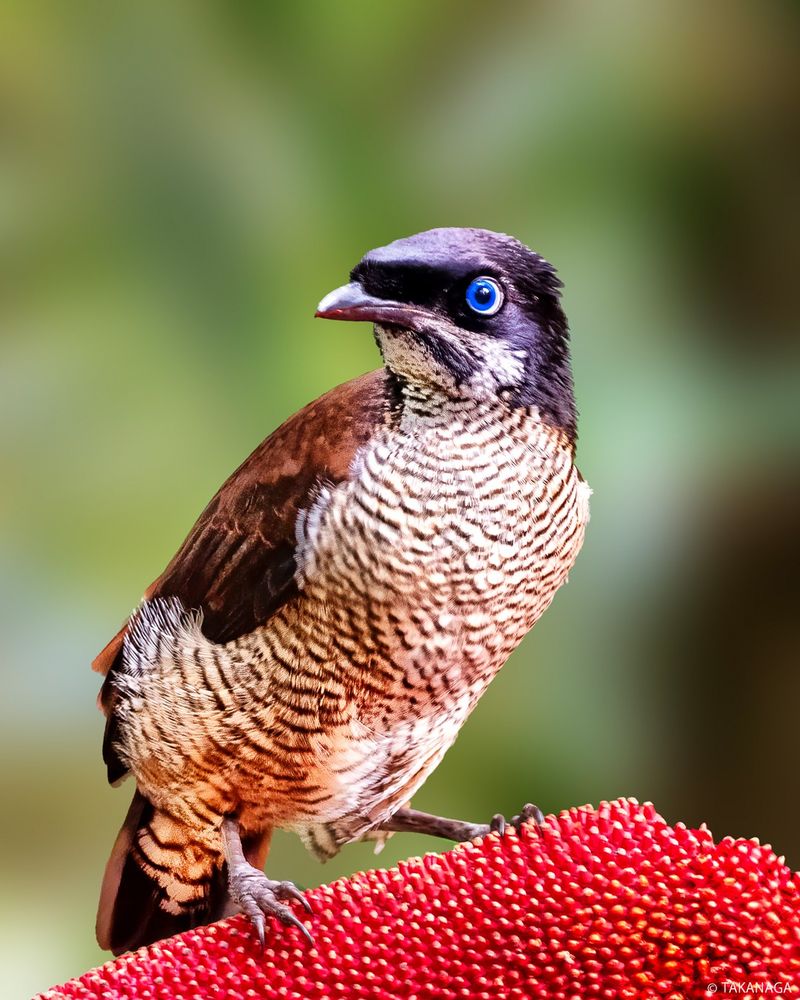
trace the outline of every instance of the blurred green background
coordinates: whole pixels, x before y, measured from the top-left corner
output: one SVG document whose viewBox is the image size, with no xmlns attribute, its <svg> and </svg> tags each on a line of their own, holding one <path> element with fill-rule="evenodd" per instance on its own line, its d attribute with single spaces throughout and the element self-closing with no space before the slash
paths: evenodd
<svg viewBox="0 0 800 1000">
<path fill-rule="evenodd" d="M 580 465 L 595 491 L 588 539 L 570 583 L 486 695 L 451 753 L 414 802 L 420 807 L 478 820 L 535 799 L 546 811 L 622 795 L 651 799 L 670 820 L 708 821 L 716 833 L 762 837 L 800 867 L 798 768 L 798 396 L 798 6 L 792 3 L 401 3 L 11 2 L 0 7 L 0 446 L 2 459 L 0 596 L 2 823 L 0 941 L 4 997 L 26 996 L 102 961 L 92 930 L 101 873 L 131 792 L 105 785 L 91 660 L 163 567 L 218 484 L 263 437 L 303 403 L 379 362 L 367 328 L 313 322 L 314 306 L 372 246 L 437 225 L 476 225 L 513 233 L 554 262 L 566 283 L 581 420 Z M 325 868 L 312 861 L 293 838 L 276 837 L 269 870 L 308 886 L 377 862 L 367 846 L 350 847 Z M 397 835 L 377 861 L 384 865 L 441 844 Z"/>
</svg>

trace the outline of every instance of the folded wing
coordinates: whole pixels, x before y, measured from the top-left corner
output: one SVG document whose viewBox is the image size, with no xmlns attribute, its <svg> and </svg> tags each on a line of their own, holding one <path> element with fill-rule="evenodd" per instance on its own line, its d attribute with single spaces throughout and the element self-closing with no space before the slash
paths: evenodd
<svg viewBox="0 0 800 1000">
<path fill-rule="evenodd" d="M 203 611 L 202 633 L 213 642 L 226 643 L 252 631 L 266 622 L 274 612 L 295 593 L 295 528 L 298 512 L 309 504 L 321 483 L 342 483 L 349 476 L 355 455 L 396 411 L 394 389 L 383 369 L 338 386 L 294 415 L 266 439 L 223 484 L 162 574 L 145 592 L 145 598 L 178 597 L 186 609 Z M 129 620 L 93 662 L 93 668 L 106 676 L 99 699 L 107 718 L 103 752 L 112 784 L 124 776 L 125 768 L 114 749 L 116 737 L 113 678 L 120 665 Z"/>
</svg>

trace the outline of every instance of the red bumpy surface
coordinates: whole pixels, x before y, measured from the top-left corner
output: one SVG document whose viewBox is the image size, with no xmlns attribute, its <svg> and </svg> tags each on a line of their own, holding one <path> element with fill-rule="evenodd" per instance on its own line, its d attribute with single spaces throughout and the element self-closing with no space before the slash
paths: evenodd
<svg viewBox="0 0 800 1000">
<path fill-rule="evenodd" d="M 727 838 L 716 844 L 708 831 L 669 826 L 651 806 L 620 800 L 550 816 L 540 833 L 534 825 L 415 860 L 388 871 L 371 871 L 307 893 L 316 915 L 308 920 L 317 945 L 311 949 L 297 931 L 273 923 L 263 955 L 246 920 L 239 916 L 172 938 L 107 964 L 41 996 L 45 998 L 137 998 L 280 998 L 284 1000 L 327 998 L 371 998 L 507 1000 L 514 998 L 677 998 L 732 994 L 800 996 L 800 879 L 766 845 Z"/>
</svg>

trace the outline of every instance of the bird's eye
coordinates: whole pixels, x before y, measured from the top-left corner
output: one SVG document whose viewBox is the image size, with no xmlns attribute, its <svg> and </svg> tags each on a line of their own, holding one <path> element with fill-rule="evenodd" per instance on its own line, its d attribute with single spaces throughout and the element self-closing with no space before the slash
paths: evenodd
<svg viewBox="0 0 800 1000">
<path fill-rule="evenodd" d="M 504 298 L 502 288 L 494 279 L 487 277 L 479 277 L 472 280 L 468 286 L 465 295 L 468 306 L 475 312 L 483 316 L 491 316 L 497 313 L 502 306 Z"/>
</svg>

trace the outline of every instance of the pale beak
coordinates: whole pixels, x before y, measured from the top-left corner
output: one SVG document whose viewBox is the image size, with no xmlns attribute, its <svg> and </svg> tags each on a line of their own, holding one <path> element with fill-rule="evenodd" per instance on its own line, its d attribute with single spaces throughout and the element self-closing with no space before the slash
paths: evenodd
<svg viewBox="0 0 800 1000">
<path fill-rule="evenodd" d="M 352 282 L 332 291 L 321 300 L 315 313 L 315 317 L 338 320 L 368 321 L 411 328 L 415 325 L 411 321 L 415 318 L 428 317 L 428 313 L 420 307 L 405 303 L 382 299 L 366 293 L 359 282 Z"/>
</svg>

